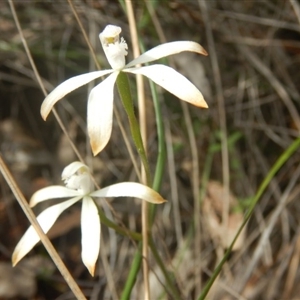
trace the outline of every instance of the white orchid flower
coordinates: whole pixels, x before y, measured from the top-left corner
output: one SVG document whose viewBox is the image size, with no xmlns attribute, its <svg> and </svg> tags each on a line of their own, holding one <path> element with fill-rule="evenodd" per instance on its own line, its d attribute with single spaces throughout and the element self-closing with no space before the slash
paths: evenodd
<svg viewBox="0 0 300 300">
<path fill-rule="evenodd" d="M 111 70 L 106 70 L 96 71 L 73 77 L 67 80 L 54 89 L 45 99 L 41 108 L 41 115 L 45 121 L 56 102 L 63 98 L 65 95 L 99 77 L 109 74 L 111 75 L 92 89 L 89 95 L 87 113 L 87 126 L 92 150 L 94 155 L 98 154 L 107 144 L 110 138 L 112 129 L 113 105 L 114 95 L 113 90 L 118 75 L 121 71 L 136 74 L 141 74 L 147 77 L 174 95 L 183 100 L 199 107 L 208 108 L 207 104 L 204 99 L 202 94 L 191 82 L 182 75 L 173 69 L 167 66 L 159 64 L 149 66 L 133 67 L 136 65 L 150 62 L 167 56 L 185 51 L 192 51 L 204 55 L 208 55 L 202 46 L 195 42 L 189 41 L 178 41 L 162 44 L 146 52 L 126 65 L 125 64 L 125 57 L 127 54 L 127 45 L 124 39 L 119 37 L 122 28 L 109 24 L 99 36 L 103 48 L 107 58 L 112 68 Z"/>
<path fill-rule="evenodd" d="M 141 184 L 133 182 L 125 182 L 116 184 L 94 191 L 94 187 L 88 167 L 80 162 L 73 162 L 64 169 L 62 174 L 62 178 L 65 182 L 66 186 L 52 186 L 44 188 L 36 192 L 32 197 L 30 201 L 30 206 L 32 207 L 39 203 L 50 199 L 72 197 L 64 202 L 54 205 L 44 210 L 37 218 L 44 232 L 47 233 L 53 225 L 62 212 L 77 202 L 82 199 L 81 225 L 82 237 L 82 260 L 93 277 L 97 259 L 99 254 L 100 244 L 100 236 L 101 230 L 100 219 L 98 213 L 98 209 L 93 199 L 96 197 L 133 197 L 142 199 L 155 204 L 166 202 L 159 194 L 150 188 Z M 12 261 L 14 266 L 41 240 L 32 226 L 30 226 L 17 245 L 12 256 Z"/>
</svg>

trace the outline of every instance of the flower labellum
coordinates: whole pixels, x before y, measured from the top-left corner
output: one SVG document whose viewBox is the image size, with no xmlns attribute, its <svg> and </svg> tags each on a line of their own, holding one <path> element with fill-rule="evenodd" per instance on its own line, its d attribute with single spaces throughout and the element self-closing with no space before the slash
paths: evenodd
<svg viewBox="0 0 300 300">
<path fill-rule="evenodd" d="M 123 38 L 120 39 L 119 35 L 121 32 L 121 28 L 116 26 L 111 25 L 107 25 L 103 32 L 99 34 L 100 41 L 101 43 L 106 56 L 112 68 L 116 70 L 121 70 L 125 65 L 125 57 L 128 53 L 127 51 L 128 47 L 127 44 Z"/>
<path fill-rule="evenodd" d="M 100 248 L 100 243 L 101 225 L 97 206 L 93 198 L 118 197 L 135 197 L 156 204 L 164 203 L 165 201 L 157 192 L 150 188 L 141 184 L 133 182 L 125 182 L 112 185 L 95 191 L 90 172 L 88 167 L 80 162 L 73 162 L 64 169 L 62 173 L 62 178 L 67 186 L 50 186 L 35 192 L 30 200 L 30 206 L 32 207 L 41 202 L 56 198 L 64 198 L 71 197 L 71 198 L 44 210 L 37 218 L 44 232 L 47 233 L 61 214 L 61 213 L 80 200 L 82 200 L 81 223 L 82 243 L 82 260 L 93 277 Z M 12 262 L 14 266 L 41 240 L 32 226 L 30 226 L 17 245 L 12 256 Z"/>
<path fill-rule="evenodd" d="M 185 51 L 189 51 L 204 55 L 208 54 L 199 43 L 188 41 L 178 41 L 162 44 L 147 51 L 127 64 L 125 64 L 125 58 L 128 48 L 124 39 L 120 38 L 121 28 L 113 25 L 108 25 L 99 36 L 105 54 L 112 69 L 91 72 L 73 77 L 60 84 L 45 99 L 41 108 L 41 115 L 45 121 L 56 102 L 72 91 L 102 76 L 110 74 L 107 78 L 92 89 L 88 98 L 87 121 L 88 133 L 93 154 L 96 155 L 106 146 L 110 138 L 112 129 L 113 108 L 114 94 L 114 86 L 117 78 L 120 72 L 144 75 L 180 99 L 199 107 L 207 108 L 208 106 L 203 97 L 202 93 L 186 78 L 172 68 L 161 64 L 157 64 L 148 66 L 134 67 L 137 65 L 154 61 L 164 57 Z"/>
</svg>

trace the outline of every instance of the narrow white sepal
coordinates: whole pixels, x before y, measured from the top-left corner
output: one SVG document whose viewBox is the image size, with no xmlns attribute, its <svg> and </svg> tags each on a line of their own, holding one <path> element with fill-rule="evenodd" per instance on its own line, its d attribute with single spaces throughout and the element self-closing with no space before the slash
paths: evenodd
<svg viewBox="0 0 300 300">
<path fill-rule="evenodd" d="M 76 202 L 80 200 L 83 196 L 80 196 L 55 205 L 48 208 L 41 213 L 37 218 L 37 220 L 45 233 L 47 233 L 52 226 L 63 211 L 65 210 Z M 14 267 L 40 240 L 38 235 L 34 228 L 30 226 L 21 239 L 17 245 L 13 253 L 12 258 L 12 263 Z"/>
<path fill-rule="evenodd" d="M 141 74 L 149 78 L 156 83 L 180 99 L 199 107 L 207 108 L 208 106 L 204 99 L 202 94 L 195 85 L 191 83 L 188 79 L 176 71 L 172 68 L 164 65 L 156 64 L 158 65 L 153 65 L 140 67 L 136 68 L 125 69 L 122 71 L 137 74 Z"/>
<path fill-rule="evenodd" d="M 100 219 L 98 213 L 98 209 L 92 198 L 87 196 L 83 198 L 82 206 L 81 219 L 82 243 L 82 260 L 92 276 L 94 276 L 94 273 L 97 259 L 98 259 L 100 247 L 100 238 L 101 230 Z"/>
<path fill-rule="evenodd" d="M 110 73 L 114 71 L 112 70 L 103 70 L 99 71 L 91 72 L 90 73 L 79 75 L 71 78 L 65 81 L 55 88 L 44 100 L 41 107 L 41 114 L 43 119 L 46 120 L 46 119 L 54 105 L 67 94 L 76 89 L 84 85 L 93 80 L 102 76 Z"/>
<path fill-rule="evenodd" d="M 175 54 L 185 51 L 189 51 L 198 53 L 203 55 L 207 55 L 207 53 L 203 47 L 199 44 L 195 42 L 191 41 L 174 41 L 176 42 L 171 42 L 159 45 L 147 51 L 141 55 L 137 58 L 128 63 L 125 67 L 125 69 L 136 65 L 146 63 L 157 60 L 164 57 Z"/>
<path fill-rule="evenodd" d="M 120 72 L 116 71 L 95 87 L 91 91 L 89 95 L 88 104 L 87 123 L 88 129 L 88 133 L 93 154 L 96 155 L 106 146 L 111 136 L 113 117 L 114 84 L 119 73 Z"/>
<path fill-rule="evenodd" d="M 159 193 L 148 187 L 142 184 L 134 182 L 123 182 L 121 183 L 115 184 L 99 190 L 95 191 L 90 194 L 91 197 L 132 197 L 139 198 L 148 202 L 156 204 L 161 204 L 167 201 L 161 197 Z"/>
<path fill-rule="evenodd" d="M 29 203 L 31 207 L 33 207 L 37 204 L 44 201 L 57 198 L 62 198 L 80 196 L 80 192 L 68 188 L 63 186 L 50 186 L 45 188 L 44 188 L 35 192 L 31 198 Z"/>
</svg>

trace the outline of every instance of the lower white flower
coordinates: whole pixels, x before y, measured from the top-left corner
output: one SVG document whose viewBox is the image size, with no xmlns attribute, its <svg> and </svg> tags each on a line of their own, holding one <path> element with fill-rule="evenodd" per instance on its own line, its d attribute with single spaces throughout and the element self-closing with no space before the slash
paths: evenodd
<svg viewBox="0 0 300 300">
<path fill-rule="evenodd" d="M 52 206 L 44 210 L 37 218 L 44 232 L 47 233 L 53 225 L 62 212 L 78 201 L 82 199 L 81 225 L 82 237 L 82 260 L 92 276 L 94 275 L 94 271 L 100 248 L 100 240 L 101 228 L 100 219 L 98 213 L 98 208 L 93 199 L 95 197 L 135 197 L 156 204 L 166 202 L 159 194 L 152 189 L 139 183 L 131 182 L 125 182 L 112 185 L 95 191 L 94 187 L 88 167 L 80 162 L 73 162 L 65 168 L 62 174 L 62 178 L 65 182 L 66 186 L 52 186 L 44 188 L 36 192 L 30 200 L 30 206 L 32 207 L 39 203 L 50 199 L 72 197 L 72 198 L 61 203 Z M 41 240 L 32 226 L 30 226 L 17 245 L 12 256 L 12 262 L 14 266 Z"/>
</svg>

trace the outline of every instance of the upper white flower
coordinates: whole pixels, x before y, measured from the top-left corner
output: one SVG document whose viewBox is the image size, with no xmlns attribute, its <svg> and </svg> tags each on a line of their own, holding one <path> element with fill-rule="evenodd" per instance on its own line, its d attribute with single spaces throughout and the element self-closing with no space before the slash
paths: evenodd
<svg viewBox="0 0 300 300">
<path fill-rule="evenodd" d="M 116 79 L 118 75 L 121 71 L 135 74 L 141 74 L 149 78 L 162 87 L 179 98 L 196 106 L 207 108 L 207 104 L 204 99 L 202 94 L 189 80 L 173 69 L 167 66 L 159 64 L 149 66 L 133 67 L 136 65 L 150 62 L 167 56 L 185 51 L 190 51 L 205 55 L 207 55 L 207 53 L 200 44 L 190 41 L 178 41 L 162 44 L 151 49 L 125 65 L 125 57 L 127 54 L 127 45 L 124 39 L 119 37 L 122 28 L 109 24 L 99 36 L 103 48 L 107 58 L 112 68 L 111 70 L 106 70 L 96 71 L 73 77 L 67 80 L 54 89 L 45 99 L 41 108 L 41 115 L 45 121 L 55 103 L 61 99 L 67 94 L 85 84 L 104 75 L 112 74 L 91 90 L 88 100 L 87 119 L 88 132 L 90 139 L 91 147 L 94 155 L 98 154 L 107 144 L 110 138 L 112 129 L 113 101 L 114 97 L 113 92 Z"/>
<path fill-rule="evenodd" d="M 73 162 L 64 169 L 62 175 L 62 180 L 65 181 L 66 187 L 60 186 L 52 186 L 44 188 L 36 192 L 30 200 L 30 206 L 32 207 L 39 203 L 50 199 L 72 197 L 72 198 L 61 203 L 52 206 L 44 210 L 37 218 L 44 232 L 47 233 L 53 225 L 62 212 L 78 201 L 82 199 L 81 225 L 82 237 L 82 258 L 83 262 L 91 274 L 94 275 L 95 266 L 99 254 L 100 244 L 100 236 L 101 230 L 100 219 L 98 213 L 98 209 L 93 199 L 97 197 L 136 197 L 152 203 L 159 204 L 165 201 L 157 192 L 150 188 L 141 184 L 133 182 L 126 182 L 115 184 L 99 190 L 94 191 L 94 187 L 88 167 L 80 162 Z M 32 226 L 30 226 L 17 245 L 12 256 L 13 265 L 17 264 L 40 240 L 38 235 Z"/>
</svg>

